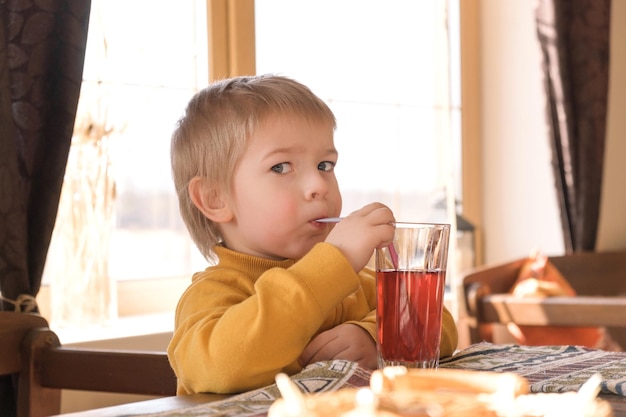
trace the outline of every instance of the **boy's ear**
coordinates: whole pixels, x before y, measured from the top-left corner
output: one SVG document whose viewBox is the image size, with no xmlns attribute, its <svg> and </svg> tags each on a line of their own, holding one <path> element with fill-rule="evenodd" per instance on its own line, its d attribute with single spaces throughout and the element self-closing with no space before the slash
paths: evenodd
<svg viewBox="0 0 626 417">
<path fill-rule="evenodd" d="M 209 182 L 206 178 L 198 177 L 194 177 L 190 182 L 188 186 L 189 195 L 193 203 L 208 219 L 217 223 L 222 223 L 230 221 L 233 216 L 232 210 L 218 188 Z"/>
</svg>

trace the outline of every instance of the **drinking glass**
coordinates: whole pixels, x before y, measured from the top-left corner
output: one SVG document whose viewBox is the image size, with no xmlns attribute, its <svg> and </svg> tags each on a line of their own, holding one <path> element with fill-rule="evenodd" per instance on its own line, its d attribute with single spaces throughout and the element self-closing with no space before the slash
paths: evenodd
<svg viewBox="0 0 626 417">
<path fill-rule="evenodd" d="M 376 250 L 377 299 L 377 347 L 379 368 L 390 366 L 404 366 L 410 368 L 438 368 L 439 360 L 444 293 L 450 230 L 450 224 L 420 223 L 407 223 L 397 222 L 392 245 Z"/>
</svg>

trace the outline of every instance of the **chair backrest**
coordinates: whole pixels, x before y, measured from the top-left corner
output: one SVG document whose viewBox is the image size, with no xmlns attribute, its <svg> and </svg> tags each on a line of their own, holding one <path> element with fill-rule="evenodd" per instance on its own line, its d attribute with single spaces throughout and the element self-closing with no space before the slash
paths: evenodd
<svg viewBox="0 0 626 417">
<path fill-rule="evenodd" d="M 7 394 L 14 392 L 16 376 L 20 374 L 23 361 L 21 347 L 22 341 L 31 330 L 39 328 L 48 328 L 48 322 L 42 317 L 35 314 L 0 311 L 0 376 L 2 379 L 3 388 L 12 387 L 3 391 Z M 9 396 L 0 399 L 2 411 L 8 413 L 14 413 L 16 405 L 13 398 Z"/>
<path fill-rule="evenodd" d="M 165 352 L 159 352 L 120 350 L 80 349 L 62 347 L 55 333 L 49 329 L 47 321 L 39 316 L 8 312 L 0 312 L 0 365 L 1 374 L 18 374 L 17 413 L 18 417 L 42 417 L 60 413 L 61 389 L 67 389 L 167 396 L 176 395 L 176 379 Z M 5 340 L 4 335 L 12 335 Z M 5 351 L 9 359 L 5 360 Z"/>
<path fill-rule="evenodd" d="M 626 337 L 626 289 L 626 251 L 614 252 L 587 252 L 568 255 L 549 257 L 550 262 L 556 267 L 576 291 L 577 297 L 554 297 L 543 299 L 523 299 L 508 294 L 517 278 L 525 258 L 506 263 L 476 268 L 465 275 L 463 279 L 463 287 L 465 298 L 470 342 L 494 341 L 494 324 L 503 325 L 511 322 L 524 325 L 547 326 L 607 326 L 614 339 L 621 345 L 625 347 Z"/>
<path fill-rule="evenodd" d="M 43 317 L 34 314 L 0 311 L 0 375 L 9 375 L 19 373 L 21 369 L 21 343 L 27 333 L 33 329 L 40 328 L 48 328 L 48 323 Z"/>
</svg>

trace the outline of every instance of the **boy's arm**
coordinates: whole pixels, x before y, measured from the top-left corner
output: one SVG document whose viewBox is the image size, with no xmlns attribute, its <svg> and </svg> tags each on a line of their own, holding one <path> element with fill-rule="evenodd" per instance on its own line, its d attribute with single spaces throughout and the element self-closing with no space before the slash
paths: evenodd
<svg viewBox="0 0 626 417">
<path fill-rule="evenodd" d="M 306 345 L 317 332 L 328 315 L 343 299 L 358 289 L 359 281 L 351 266 L 339 250 L 328 244 L 318 244 L 309 254 L 289 268 L 273 268 L 261 275 L 254 284 L 247 282 L 248 288 L 238 288 L 238 280 L 245 281 L 236 271 L 225 280 L 194 283 L 192 290 L 183 295 L 177 309 L 177 326 L 168 350 L 170 361 L 179 381 L 179 393 L 206 392 L 230 393 L 239 392 L 271 384 L 279 371 L 294 372 L 299 371 L 297 359 Z M 236 282 L 233 286 L 228 280 Z"/>
<path fill-rule="evenodd" d="M 452 315 L 448 309 L 444 306 L 443 310 L 442 325 L 442 329 L 440 347 L 440 358 L 451 356 L 457 348 L 458 342 L 458 332 L 456 324 Z"/>
<path fill-rule="evenodd" d="M 299 359 L 300 363 L 303 367 L 314 362 L 341 359 L 356 362 L 362 367 L 372 369 L 376 369 L 377 365 L 377 354 L 375 341 L 363 327 L 347 322 L 338 325 L 320 333 L 307 345 Z"/>
<path fill-rule="evenodd" d="M 377 301 L 376 288 L 376 278 L 375 271 L 366 267 L 358 274 L 361 285 L 362 288 L 370 308 L 370 312 L 362 319 L 358 321 L 351 321 L 350 323 L 358 325 L 368 332 L 372 339 L 376 342 L 376 305 Z"/>
<path fill-rule="evenodd" d="M 366 368 L 375 369 L 377 365 L 376 352 L 376 312 L 375 308 L 376 302 L 376 292 L 375 277 L 373 271 L 369 269 L 365 269 L 358 274 L 360 282 L 359 292 L 364 299 L 365 305 L 361 310 L 365 316 L 360 320 L 348 320 L 318 334 L 304 349 L 299 359 L 300 364 L 304 366 L 321 360 L 344 359 L 356 362 Z"/>
</svg>

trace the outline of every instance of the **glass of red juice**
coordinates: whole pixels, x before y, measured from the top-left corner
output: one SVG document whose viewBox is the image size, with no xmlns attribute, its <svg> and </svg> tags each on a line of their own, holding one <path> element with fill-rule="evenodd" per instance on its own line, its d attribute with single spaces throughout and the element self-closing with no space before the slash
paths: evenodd
<svg viewBox="0 0 626 417">
<path fill-rule="evenodd" d="M 420 223 L 407 223 L 397 222 L 392 245 L 376 250 L 377 298 L 377 339 L 378 367 L 383 368 L 387 366 L 404 366 L 408 368 L 438 368 L 439 359 L 445 280 L 446 274 L 450 228 L 450 224 Z"/>
</svg>

